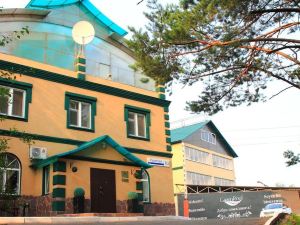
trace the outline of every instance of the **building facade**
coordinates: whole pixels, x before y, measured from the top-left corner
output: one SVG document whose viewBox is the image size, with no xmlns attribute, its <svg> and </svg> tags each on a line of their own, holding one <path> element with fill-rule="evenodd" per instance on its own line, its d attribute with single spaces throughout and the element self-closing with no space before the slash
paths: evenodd
<svg viewBox="0 0 300 225">
<path fill-rule="evenodd" d="M 234 164 L 233 160 L 237 155 L 219 131 L 212 121 L 203 121 L 205 122 L 197 123 L 192 125 L 186 126 L 171 130 L 171 138 L 173 158 L 172 159 L 174 191 L 174 193 L 184 193 L 186 186 L 192 185 L 217 186 L 231 186 L 235 185 L 235 179 Z"/>
<path fill-rule="evenodd" d="M 29 216 L 43 216 L 74 212 L 73 197 L 77 189 L 85 191 L 85 212 L 106 213 L 118 213 L 129 212 L 128 198 L 134 191 L 138 199 L 137 211 L 149 215 L 173 215 L 175 211 L 173 193 L 170 136 L 168 110 L 169 102 L 164 99 L 164 87 L 154 85 L 154 81 L 130 69 L 129 65 L 134 64 L 134 59 L 124 43 L 125 31 L 109 19 L 87 0 L 53 1 L 31 0 L 24 9 L 3 9 L 0 13 L 0 33 L 13 36 L 13 31 L 28 27 L 30 33 L 0 48 L 0 72 L 16 78 L 11 80 L 1 77 L 0 88 L 10 94 L 0 99 L 0 114 L 4 119 L 1 123 L 0 136 L 9 139 L 9 150 L 2 155 L 5 165 L 0 170 L 0 186 L 2 194 L 9 191 L 22 203 L 28 203 Z M 85 46 L 85 55 L 77 57 L 80 46 L 72 40 L 72 27 L 79 21 L 87 21 L 92 24 L 95 30 L 95 37 L 91 43 Z"/>
</svg>

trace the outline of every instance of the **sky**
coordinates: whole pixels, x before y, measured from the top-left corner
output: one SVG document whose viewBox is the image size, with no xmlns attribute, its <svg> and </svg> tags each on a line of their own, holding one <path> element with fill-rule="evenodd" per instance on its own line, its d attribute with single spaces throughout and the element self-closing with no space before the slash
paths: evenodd
<svg viewBox="0 0 300 225">
<path fill-rule="evenodd" d="M 259 181 L 269 186 L 274 186 L 277 184 L 282 184 L 286 186 L 294 185 L 300 188 L 300 181 L 299 177 L 300 165 L 290 167 L 286 167 L 283 152 L 289 149 L 294 151 L 300 153 L 300 91 L 291 89 L 270 100 L 265 103 L 258 103 L 248 107 L 242 106 L 227 109 L 211 117 L 203 115 L 196 115 L 184 110 L 186 101 L 195 100 L 200 93 L 200 84 L 183 88 L 180 84 L 173 85 L 173 94 L 167 98 L 172 101 L 170 108 L 170 115 L 171 121 L 176 121 L 189 118 L 195 121 L 200 121 L 204 119 L 211 119 L 223 135 L 233 148 L 239 157 L 234 160 L 236 176 L 236 185 L 261 186 L 256 182 Z M 90 0 L 93 4 L 112 20 L 126 30 L 129 25 L 138 28 L 143 28 L 147 22 L 143 14 L 146 9 L 146 0 L 137 6 L 138 0 Z M 24 0 L 0 0 L 0 6 L 7 8 L 23 7 L 30 1 Z M 282 82 L 274 82 L 268 89 L 268 95 L 275 94 L 283 88 Z M 163 0 L 164 3 L 178 2 L 175 0 Z"/>
</svg>

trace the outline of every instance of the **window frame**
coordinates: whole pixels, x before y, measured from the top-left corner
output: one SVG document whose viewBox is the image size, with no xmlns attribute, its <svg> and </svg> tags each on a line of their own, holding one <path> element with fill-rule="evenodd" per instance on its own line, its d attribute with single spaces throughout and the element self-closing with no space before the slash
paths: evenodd
<svg viewBox="0 0 300 225">
<path fill-rule="evenodd" d="M 10 195 L 15 195 L 17 196 L 21 194 L 21 183 L 22 167 L 21 163 L 18 157 L 15 155 L 11 153 L 2 153 L 0 154 L 9 155 L 15 158 L 15 159 L 18 163 L 19 168 L 18 169 L 12 168 L 14 169 L 8 168 L 1 168 L 0 166 L 0 170 L 4 171 L 3 172 L 3 176 L 5 174 L 2 185 L 1 183 L 0 186 L 0 193 L 2 193 L 4 189 L 4 195 L 5 193 L 6 195 L 5 190 L 5 185 L 4 183 L 6 179 L 6 172 L 9 171 L 18 171 L 17 189 L 17 192 L 15 193 L 6 193 Z"/>
<path fill-rule="evenodd" d="M 200 136 L 201 140 L 202 140 L 209 143 L 216 145 L 216 134 L 213 133 L 209 131 L 205 130 L 201 130 Z M 203 135 L 207 135 L 207 139 L 203 136 Z"/>
<path fill-rule="evenodd" d="M 50 193 L 50 167 L 49 165 L 44 167 L 43 166 L 42 174 L 43 172 L 42 177 L 42 196 L 47 195 Z"/>
<path fill-rule="evenodd" d="M 128 105 L 125 105 L 124 114 L 124 119 L 126 123 L 126 126 L 127 138 L 137 139 L 146 141 L 150 141 L 150 130 L 151 122 L 150 117 L 151 111 L 147 109 L 137 107 Z M 145 136 L 138 136 L 138 116 L 140 114 L 144 115 L 145 128 L 144 133 L 145 131 Z M 135 127 L 135 132 L 137 135 L 133 135 L 129 133 L 129 113 L 134 113 L 135 121 L 134 119 Z"/>
<path fill-rule="evenodd" d="M 67 128 L 70 129 L 80 130 L 82 131 L 95 132 L 95 122 L 96 110 L 96 106 L 97 98 L 94 97 L 77 94 L 76 93 L 66 92 L 65 95 L 65 108 L 67 115 L 66 124 L 67 122 Z M 88 127 L 83 127 L 81 126 L 82 122 L 81 115 L 81 111 L 82 103 L 89 104 L 90 110 L 90 126 Z M 79 103 L 79 106 L 77 119 L 79 123 L 80 126 L 72 125 L 70 120 L 70 110 L 71 112 L 70 104 L 71 100 Z"/>
<path fill-rule="evenodd" d="M 150 177 L 148 171 L 145 169 L 140 170 L 142 171 L 142 179 L 139 181 L 141 181 L 143 185 L 142 184 L 143 188 L 143 203 L 146 204 L 150 204 L 151 202 L 151 196 Z M 144 201 L 144 183 L 146 183 L 147 181 L 148 187 L 148 201 Z M 143 177 L 144 173 L 147 177 L 147 179 L 144 179 Z"/>
<path fill-rule="evenodd" d="M 11 80 L 0 78 L 0 88 L 8 88 L 11 95 L 13 89 L 24 92 L 23 93 L 22 112 L 22 116 L 12 115 L 12 103 L 10 100 L 14 97 L 13 96 L 9 96 L 10 101 L 8 106 L 8 114 L 4 114 L 0 113 L 0 116 L 6 118 L 6 119 L 10 119 L 28 122 L 29 109 L 29 105 L 32 101 L 32 84 L 18 81 L 16 80 Z"/>
</svg>

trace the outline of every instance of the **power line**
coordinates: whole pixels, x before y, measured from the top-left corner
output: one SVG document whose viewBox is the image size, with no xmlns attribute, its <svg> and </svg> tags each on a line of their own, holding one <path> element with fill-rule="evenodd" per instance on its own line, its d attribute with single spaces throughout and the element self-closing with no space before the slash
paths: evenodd
<svg viewBox="0 0 300 225">
<path fill-rule="evenodd" d="M 260 145 L 270 145 L 282 143 L 282 144 L 287 143 L 298 143 L 296 142 L 300 143 L 300 140 L 296 140 L 298 141 L 290 141 L 274 142 L 269 142 L 257 143 L 253 143 L 237 144 L 233 144 L 231 145 L 238 146 L 245 146 Z"/>
</svg>

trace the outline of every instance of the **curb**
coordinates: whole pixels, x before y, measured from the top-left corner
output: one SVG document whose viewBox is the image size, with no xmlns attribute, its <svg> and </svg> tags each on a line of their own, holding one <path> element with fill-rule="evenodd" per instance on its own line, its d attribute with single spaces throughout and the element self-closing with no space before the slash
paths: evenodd
<svg viewBox="0 0 300 225">
<path fill-rule="evenodd" d="M 274 216 L 267 220 L 267 222 L 263 225 L 274 225 L 278 223 L 276 222 L 279 222 L 283 217 L 284 219 L 284 216 L 288 214 L 284 213 L 277 213 L 279 214 L 275 214 Z"/>
<path fill-rule="evenodd" d="M 129 217 L 100 217 L 92 216 L 90 217 L 0 217 L 0 224 L 33 224 L 31 223 L 40 224 L 54 224 L 52 223 L 59 224 L 71 224 L 69 223 L 76 224 L 88 223 L 109 222 L 120 222 L 125 221 L 123 222 L 146 221 L 171 221 L 186 220 L 188 219 L 180 216 L 151 216 Z"/>
</svg>

